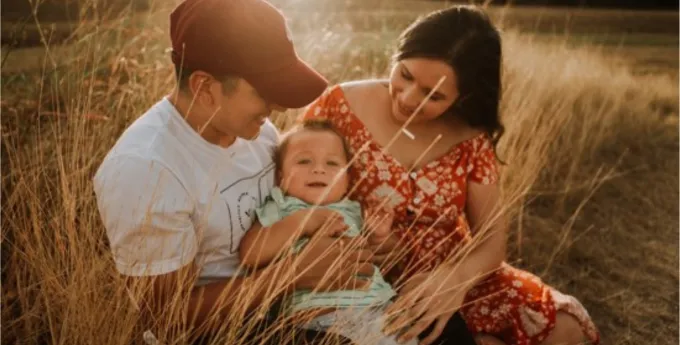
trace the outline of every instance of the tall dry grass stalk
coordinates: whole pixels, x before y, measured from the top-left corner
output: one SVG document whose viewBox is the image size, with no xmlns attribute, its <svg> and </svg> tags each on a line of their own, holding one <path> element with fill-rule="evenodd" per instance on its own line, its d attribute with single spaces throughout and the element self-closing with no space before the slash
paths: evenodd
<svg viewBox="0 0 680 345">
<path fill-rule="evenodd" d="M 2 340 L 8 343 L 93 344 L 120 344 L 143 343 L 143 332 L 150 329 L 163 344 L 185 344 L 190 337 L 182 328 L 169 327 L 171 322 L 185 318 L 185 303 L 177 296 L 158 320 L 139 312 L 144 286 L 127 287 L 115 270 L 94 201 L 91 180 L 97 166 L 123 129 L 161 96 L 171 91 L 174 79 L 167 54 L 167 8 L 135 16 L 125 16 L 108 23 L 83 22 L 66 49 L 49 49 L 40 73 L 22 75 L 23 82 L 3 83 L 3 93 L 11 96 L 3 101 L 10 113 L 3 114 L 2 250 L 3 272 L 2 316 L 4 329 Z M 665 119 L 678 117 L 677 82 L 661 76 L 635 76 L 626 65 L 613 64 L 594 48 L 569 48 L 562 39 L 540 43 L 531 35 L 508 31 L 504 33 L 504 89 L 502 105 L 506 133 L 500 143 L 500 157 L 508 164 L 502 168 L 503 213 L 512 217 L 514 260 L 522 257 L 522 240 L 533 230 L 525 227 L 550 223 L 538 211 L 548 203 L 548 212 L 565 221 L 557 227 L 537 233 L 553 237 L 545 242 L 558 244 L 542 254 L 549 257 L 547 268 L 587 229 L 575 228 L 577 218 L 599 188 L 649 166 L 625 164 L 635 153 L 620 149 L 632 140 L 642 140 L 652 146 L 670 141 L 659 135 Z M 348 31 L 346 40 L 318 15 L 317 31 L 300 34 L 300 53 L 334 81 L 386 75 L 394 33 L 378 33 L 367 38 Z M 253 324 L 242 309 L 221 325 L 221 335 L 230 343 L 238 343 L 239 332 Z M 283 129 L 299 111 L 292 111 L 273 119 Z M 235 305 L 242 305 L 246 296 L 226 296 Z M 280 282 L 268 282 L 273 290 L 282 289 Z M 356 45 L 357 39 L 371 44 Z"/>
</svg>

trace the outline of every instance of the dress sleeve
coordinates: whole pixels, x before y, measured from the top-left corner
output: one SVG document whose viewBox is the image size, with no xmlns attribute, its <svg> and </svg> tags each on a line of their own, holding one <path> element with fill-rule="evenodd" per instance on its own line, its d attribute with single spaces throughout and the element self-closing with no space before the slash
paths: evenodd
<svg viewBox="0 0 680 345">
<path fill-rule="evenodd" d="M 319 118 L 327 118 L 328 116 L 329 108 L 332 104 L 332 94 L 331 92 L 332 88 L 327 88 L 313 103 L 309 104 L 305 110 L 298 119 L 300 122 L 308 119 Z"/>
<path fill-rule="evenodd" d="M 345 125 L 346 114 L 349 110 L 348 106 L 342 98 L 342 92 L 339 85 L 327 89 L 323 94 L 307 107 L 307 108 L 298 119 L 298 123 L 309 119 L 324 119 L 330 121 L 333 126 L 342 132 Z"/>
<path fill-rule="evenodd" d="M 472 182 L 479 183 L 484 185 L 493 184 L 498 181 L 499 176 L 496 158 L 491 140 L 487 136 L 483 136 L 480 140 L 472 157 L 472 169 L 469 175 L 469 180 Z"/>
</svg>

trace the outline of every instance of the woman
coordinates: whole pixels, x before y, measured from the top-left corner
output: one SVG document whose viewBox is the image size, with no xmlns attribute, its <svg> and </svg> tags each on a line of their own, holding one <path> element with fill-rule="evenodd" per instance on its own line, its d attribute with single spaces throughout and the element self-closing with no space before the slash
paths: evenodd
<svg viewBox="0 0 680 345">
<path fill-rule="evenodd" d="M 540 281 L 536 276 L 505 264 L 507 223 L 500 221 L 497 215 L 500 208 L 495 148 L 504 130 L 499 118 L 499 106 L 501 91 L 501 36 L 481 10 L 470 6 L 457 6 L 421 17 L 402 33 L 389 80 L 365 80 L 338 85 L 329 89 L 307 109 L 304 117 L 324 117 L 331 120 L 348 141 L 355 156 L 349 174 L 356 184 L 351 196 L 366 206 L 386 202 L 395 212 L 394 242 L 398 244 L 387 258 L 399 261 L 389 269 L 400 288 L 394 311 L 402 311 L 387 328 L 387 332 L 401 331 L 404 341 L 419 335 L 422 344 L 432 344 L 441 335 L 457 309 L 480 344 L 579 344 L 586 340 L 598 344 L 599 336 L 586 310 L 575 298 L 561 293 Z M 404 250 L 406 255 L 394 255 Z"/>
</svg>

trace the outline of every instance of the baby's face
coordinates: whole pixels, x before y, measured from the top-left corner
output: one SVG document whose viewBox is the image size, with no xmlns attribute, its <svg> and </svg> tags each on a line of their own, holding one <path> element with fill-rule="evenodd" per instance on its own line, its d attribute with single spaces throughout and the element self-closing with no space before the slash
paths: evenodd
<svg viewBox="0 0 680 345">
<path fill-rule="evenodd" d="M 303 130 L 289 138 L 280 169 L 281 187 L 288 195 L 298 198 L 308 203 L 325 205 L 341 200 L 347 191 L 349 181 L 346 170 L 347 159 L 341 137 L 330 131 Z"/>
</svg>

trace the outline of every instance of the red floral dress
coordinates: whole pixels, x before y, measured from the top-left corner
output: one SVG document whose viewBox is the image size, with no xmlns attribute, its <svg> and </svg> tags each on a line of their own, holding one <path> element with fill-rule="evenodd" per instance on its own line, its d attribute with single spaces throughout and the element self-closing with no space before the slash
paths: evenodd
<svg viewBox="0 0 680 345">
<path fill-rule="evenodd" d="M 465 141 L 452 148 L 446 154 L 411 172 L 383 150 L 352 111 L 340 86 L 336 85 L 328 90 L 307 109 L 303 118 L 323 117 L 330 120 L 347 141 L 355 158 L 349 172 L 353 190 L 351 197 L 365 206 L 378 204 L 387 197 L 388 204 L 395 212 L 395 232 L 409 244 L 409 252 L 397 266 L 399 274 L 407 275 L 432 269 L 454 253 L 459 246 L 473 236 L 464 213 L 468 183 L 492 184 L 499 180 L 491 140 L 483 134 Z M 578 319 L 584 332 L 594 344 L 599 344 L 599 335 L 586 310 L 574 297 L 559 292 L 528 272 L 503 264 L 502 268 L 491 275 L 468 292 L 461 314 L 472 332 L 492 335 L 510 344 L 538 344 L 546 338 L 554 327 L 557 310 L 566 311 Z"/>
</svg>

